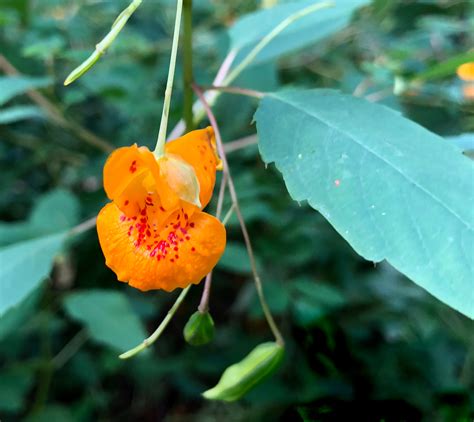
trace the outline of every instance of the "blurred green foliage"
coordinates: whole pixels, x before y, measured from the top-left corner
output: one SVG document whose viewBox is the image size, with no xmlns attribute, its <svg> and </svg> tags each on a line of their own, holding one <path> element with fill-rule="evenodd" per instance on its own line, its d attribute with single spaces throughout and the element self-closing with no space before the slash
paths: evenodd
<svg viewBox="0 0 474 422">
<path fill-rule="evenodd" d="M 228 225 L 229 247 L 215 274 L 210 306 L 216 329 L 214 342 L 200 347 L 186 345 L 181 330 L 199 302 L 201 287 L 194 288 L 153 350 L 130 361 L 120 361 L 116 356 L 156 327 L 177 295 L 151 291 L 145 294 L 118 282 L 106 267 L 93 229 L 68 240 L 55 260 L 51 276 L 0 317 L 0 420 L 38 421 L 143 420 L 188 421 L 302 420 L 307 421 L 471 421 L 474 415 L 474 323 L 438 301 L 384 263 L 375 266 L 361 259 L 318 213 L 291 200 L 278 171 L 264 167 L 253 144 L 228 155 L 260 267 L 269 304 L 283 331 L 288 346 L 283 368 L 241 401 L 230 404 L 205 401 L 200 394 L 215 384 L 226 367 L 243 359 L 254 346 L 271 337 L 256 297 L 237 220 L 233 216 Z M 1 253 L 69 228 L 96 214 L 106 200 L 101 184 L 101 171 L 108 149 L 86 130 L 115 147 L 135 142 L 152 147 L 157 132 L 168 63 L 174 12 L 174 0 L 144 1 L 105 56 L 87 74 L 66 89 L 61 85 L 68 72 L 85 59 L 127 1 L 0 0 L 0 88 L 0 219 Z M 457 57 L 471 54 L 474 41 L 474 4 L 469 1 L 447 0 L 373 1 L 355 13 L 350 25 L 329 37 L 248 69 L 234 85 L 266 91 L 286 86 L 335 88 L 382 103 L 455 142 L 462 133 L 463 147 L 474 128 L 474 103 L 463 96 L 463 83 L 456 78 Z M 272 2 L 194 0 L 194 72 L 197 83 L 209 86 L 230 45 L 228 29 L 237 18 Z M 256 133 L 252 121 L 256 100 L 225 94 L 214 107 L 226 142 Z M 182 115 L 181 67 L 171 109 L 171 127 Z M 26 89 L 35 88 L 47 99 L 47 105 L 24 93 Z M 45 214 L 40 212 L 46 201 L 59 201 Z M 31 260 L 25 258 L 24 272 L 31 268 Z M 10 263 L 2 258 L 0 272 Z M 11 64 L 23 76 L 13 75 Z"/>
</svg>

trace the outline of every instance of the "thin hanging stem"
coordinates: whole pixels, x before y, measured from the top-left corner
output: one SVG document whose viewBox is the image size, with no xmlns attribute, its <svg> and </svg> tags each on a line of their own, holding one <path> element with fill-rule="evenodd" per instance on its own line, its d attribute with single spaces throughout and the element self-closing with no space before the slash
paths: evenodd
<svg viewBox="0 0 474 422">
<path fill-rule="evenodd" d="M 191 285 L 182 290 L 180 294 L 171 308 L 168 312 L 166 316 L 151 336 L 150 336 L 141 343 L 132 349 L 118 356 L 121 359 L 127 359 L 134 356 L 147 348 L 151 345 L 160 337 L 162 333 L 165 329 L 184 300 L 187 294 L 190 289 Z"/>
<path fill-rule="evenodd" d="M 198 309 L 201 313 L 206 313 L 209 309 L 209 304 L 210 294 L 212 282 L 212 269 L 207 275 L 205 280 L 204 287 L 200 302 Z M 219 219 L 222 212 L 223 205 L 226 185 L 228 176 L 226 172 L 223 172 L 222 178 L 219 190 L 216 213 L 216 218 Z"/>
<path fill-rule="evenodd" d="M 177 7 L 172 46 L 169 69 L 162 114 L 158 136 L 154 153 L 157 157 L 161 157 L 164 153 L 164 148 L 166 137 L 167 128 L 171 98 L 176 64 L 177 52 L 179 41 L 179 35 L 183 4 L 183 0 L 177 0 Z"/>
<path fill-rule="evenodd" d="M 214 129 L 218 150 L 222 160 L 224 169 L 228 177 L 228 186 L 231 197 L 241 228 L 245 243 L 248 253 L 255 284 L 260 303 L 266 319 L 277 343 L 283 346 L 284 342 L 283 337 L 278 328 L 274 320 L 267 303 L 264 295 L 262 283 L 257 268 L 256 261 L 247 227 L 239 206 L 238 198 L 230 171 L 222 141 L 216 119 L 202 92 L 197 86 L 193 85 L 194 90 L 202 103 L 211 124 Z"/>
</svg>

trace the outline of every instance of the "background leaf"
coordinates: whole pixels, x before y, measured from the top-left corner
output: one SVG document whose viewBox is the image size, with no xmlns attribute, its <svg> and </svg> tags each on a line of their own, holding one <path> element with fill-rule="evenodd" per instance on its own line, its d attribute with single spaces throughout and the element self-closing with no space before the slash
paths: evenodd
<svg viewBox="0 0 474 422">
<path fill-rule="evenodd" d="M 35 106 L 14 106 L 4 109 L 0 109 L 0 124 L 8 124 L 28 119 L 35 118 L 43 118 L 44 114 L 41 109 Z"/>
<path fill-rule="evenodd" d="M 364 0 L 335 0 L 333 7 L 319 10 L 294 22 L 279 35 L 266 47 L 258 54 L 254 61 L 255 64 L 276 59 L 280 56 L 298 50 L 326 37 L 343 28 L 348 22 L 352 14 L 355 10 L 368 2 Z M 286 3 L 267 9 L 263 9 L 240 18 L 229 30 L 231 41 L 231 48 L 240 50 L 234 62 L 236 63 L 243 59 L 253 47 L 276 26 L 287 17 L 296 12 L 316 3 L 314 0 L 306 0 Z"/>
<path fill-rule="evenodd" d="M 354 249 L 366 259 L 378 262 L 384 259 L 436 297 L 473 319 L 474 316 L 474 165 L 456 147 L 391 110 L 358 98 L 326 90 L 290 91 L 264 97 L 256 115 L 260 152 L 265 163 L 274 162 L 283 175 L 290 195 L 297 201 L 307 200 L 310 206 L 318 210 L 351 245 Z"/>
<path fill-rule="evenodd" d="M 0 316 L 13 306 L 22 301 L 50 272 L 52 260 L 60 250 L 67 235 L 67 231 L 57 234 L 45 236 L 34 239 L 21 242 L 0 249 Z"/>
<path fill-rule="evenodd" d="M 24 93 L 31 89 L 34 89 L 46 87 L 52 84 L 52 79 L 48 77 L 39 77 L 17 76 L 2 76 L 0 79 L 0 106 L 16 96 Z"/>
<path fill-rule="evenodd" d="M 60 251 L 68 235 L 68 229 L 78 222 L 79 212 L 77 199 L 70 192 L 59 189 L 50 192 L 40 197 L 28 221 L 11 223 L 0 223 L 0 254 L 0 316 L 26 298 L 50 272 L 53 259 Z M 15 317 L 5 315 L 10 319 Z"/>
<path fill-rule="evenodd" d="M 41 196 L 38 200 L 28 220 L 21 222 L 0 222 L 0 246 L 6 245 L 20 241 L 54 233 L 68 229 L 78 223 L 79 219 L 79 204 L 77 199 L 71 192 L 61 189 L 56 189 Z"/>
<path fill-rule="evenodd" d="M 67 313 L 74 319 L 83 324 L 89 329 L 91 337 L 97 342 L 101 343 L 114 348 L 120 351 L 124 351 L 136 345 L 145 339 L 147 335 L 140 321 L 132 309 L 130 304 L 125 296 L 121 293 L 117 291 L 94 289 L 77 292 L 70 295 L 65 299 L 64 304 Z"/>
</svg>

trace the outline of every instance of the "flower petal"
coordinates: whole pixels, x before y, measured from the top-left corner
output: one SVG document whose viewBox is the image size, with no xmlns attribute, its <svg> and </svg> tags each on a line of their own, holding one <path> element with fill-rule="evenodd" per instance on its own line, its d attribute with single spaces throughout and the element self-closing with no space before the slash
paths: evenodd
<svg viewBox="0 0 474 422">
<path fill-rule="evenodd" d="M 474 62 L 468 62 L 461 65 L 457 68 L 457 74 L 459 78 L 465 81 L 474 81 Z"/>
<path fill-rule="evenodd" d="M 105 164 L 103 173 L 104 183 L 104 188 L 110 200 L 114 200 L 118 207 L 129 216 L 137 213 L 145 206 L 145 199 L 148 194 L 159 194 L 159 199 L 154 200 L 168 210 L 176 208 L 179 204 L 179 199 L 170 187 L 161 173 L 156 159 L 152 152 L 146 147 L 139 147 L 135 144 L 131 146 L 119 148 L 110 155 Z"/>
<path fill-rule="evenodd" d="M 178 155 L 194 168 L 200 185 L 200 200 L 203 209 L 208 204 L 211 198 L 215 183 L 216 175 L 216 169 L 222 169 L 222 164 L 217 154 L 214 133 L 212 127 L 207 127 L 206 129 L 196 130 L 188 133 L 182 137 L 167 143 L 165 148 L 166 153 Z"/>
<path fill-rule="evenodd" d="M 114 203 L 109 203 L 100 212 L 97 221 L 97 227 L 100 244 L 106 259 L 106 264 L 116 273 L 119 280 L 127 282 L 132 286 L 144 291 L 154 289 L 162 289 L 170 291 L 176 288 L 183 288 L 191 284 L 197 284 L 216 264 L 224 251 L 226 240 L 225 227 L 215 218 L 198 210 L 189 216 L 184 209 L 180 209 L 168 217 L 163 228 L 157 232 L 150 225 L 126 216 Z"/>
</svg>

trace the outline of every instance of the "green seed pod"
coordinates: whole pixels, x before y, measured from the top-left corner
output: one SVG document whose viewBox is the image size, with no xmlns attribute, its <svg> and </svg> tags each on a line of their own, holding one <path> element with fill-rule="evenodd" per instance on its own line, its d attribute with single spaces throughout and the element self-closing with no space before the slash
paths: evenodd
<svg viewBox="0 0 474 422">
<path fill-rule="evenodd" d="M 211 400 L 234 401 L 239 399 L 255 386 L 275 371 L 282 361 L 284 356 L 284 347 L 274 342 L 267 342 L 259 345 L 255 348 L 241 361 L 232 365 L 225 370 L 216 386 L 203 393 L 204 397 Z"/>
<path fill-rule="evenodd" d="M 204 344 L 208 343 L 213 340 L 215 329 L 213 320 L 211 316 L 208 312 L 202 313 L 200 311 L 196 311 L 189 319 L 184 328 L 183 333 L 186 342 L 194 346 L 204 345 Z"/>
</svg>

